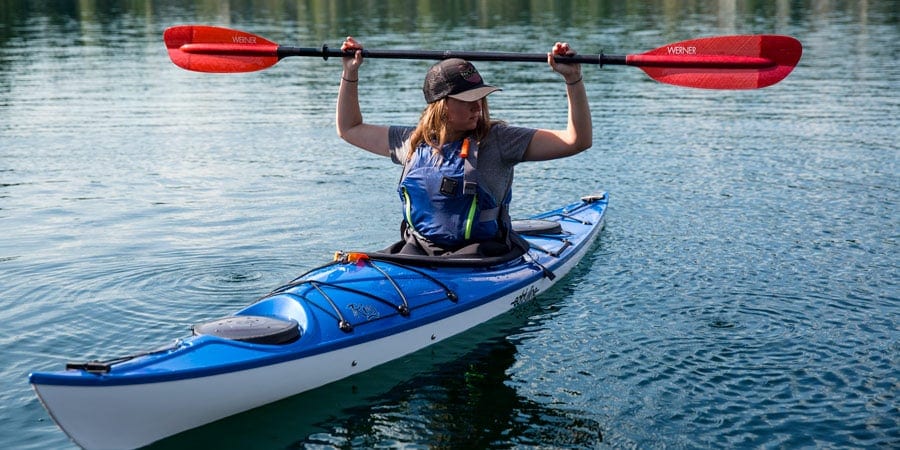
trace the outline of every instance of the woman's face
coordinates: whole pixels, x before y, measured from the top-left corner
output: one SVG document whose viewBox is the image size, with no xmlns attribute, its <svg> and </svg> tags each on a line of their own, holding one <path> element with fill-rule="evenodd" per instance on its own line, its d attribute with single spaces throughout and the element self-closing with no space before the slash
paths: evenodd
<svg viewBox="0 0 900 450">
<path fill-rule="evenodd" d="M 451 98 L 447 98 L 447 127 L 451 132 L 460 133 L 469 132 L 476 129 L 478 122 L 482 117 L 482 103 L 483 99 L 471 102 L 467 102 Z"/>
</svg>

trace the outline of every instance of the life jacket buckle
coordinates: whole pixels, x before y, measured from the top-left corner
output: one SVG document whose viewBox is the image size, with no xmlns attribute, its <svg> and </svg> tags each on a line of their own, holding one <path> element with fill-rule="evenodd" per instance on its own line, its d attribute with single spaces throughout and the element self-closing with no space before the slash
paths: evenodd
<svg viewBox="0 0 900 450">
<path fill-rule="evenodd" d="M 469 180 L 465 180 L 464 183 L 463 187 L 463 191 L 464 195 L 475 195 L 477 191 L 477 182 Z"/>
</svg>

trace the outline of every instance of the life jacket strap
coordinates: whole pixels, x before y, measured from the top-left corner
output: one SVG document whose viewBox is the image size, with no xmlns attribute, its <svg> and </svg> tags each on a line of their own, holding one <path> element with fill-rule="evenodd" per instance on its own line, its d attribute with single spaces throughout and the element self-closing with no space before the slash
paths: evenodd
<svg viewBox="0 0 900 450">
<path fill-rule="evenodd" d="M 501 207 L 498 206 L 494 208 L 481 210 L 479 214 L 478 221 L 481 222 L 496 220 L 500 217 Z"/>
<path fill-rule="evenodd" d="M 463 191 L 464 195 L 475 195 L 477 191 L 478 181 L 477 162 L 478 144 L 470 137 L 464 139 L 460 153 L 460 157 L 464 159 L 464 174 Z"/>
</svg>

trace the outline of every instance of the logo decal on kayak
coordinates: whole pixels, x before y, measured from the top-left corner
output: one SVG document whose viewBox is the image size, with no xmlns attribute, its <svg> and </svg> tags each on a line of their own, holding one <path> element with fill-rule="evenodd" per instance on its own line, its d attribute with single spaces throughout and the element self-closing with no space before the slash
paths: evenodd
<svg viewBox="0 0 900 450">
<path fill-rule="evenodd" d="M 348 308 L 350 309 L 356 319 L 362 317 L 368 320 L 372 320 L 380 318 L 380 314 L 374 306 L 367 304 L 347 304 Z"/>
<path fill-rule="evenodd" d="M 538 292 L 538 287 L 532 286 L 525 289 L 516 296 L 512 302 L 512 306 L 515 307 L 519 306 L 532 300 L 536 297 Z"/>
</svg>

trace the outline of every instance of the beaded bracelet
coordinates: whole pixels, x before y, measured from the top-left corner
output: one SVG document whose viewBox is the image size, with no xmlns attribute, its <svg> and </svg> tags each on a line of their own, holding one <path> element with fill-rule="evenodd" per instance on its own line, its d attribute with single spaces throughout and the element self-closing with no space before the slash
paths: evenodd
<svg viewBox="0 0 900 450">
<path fill-rule="evenodd" d="M 340 78 L 345 81 L 350 83 L 354 83 L 359 81 L 359 79 L 353 80 L 347 79 L 347 78 L 343 76 Z"/>
</svg>

